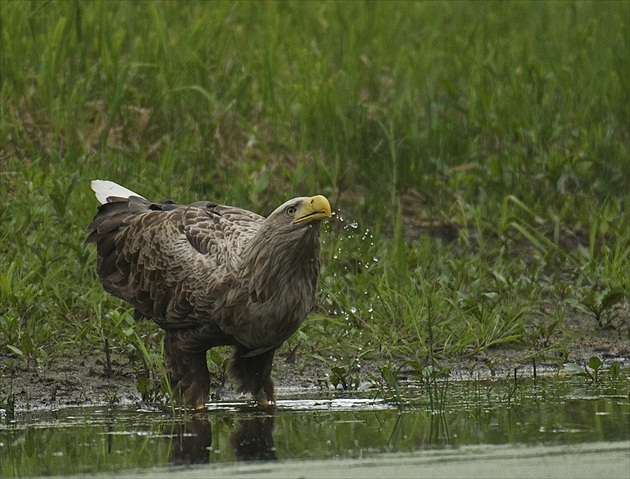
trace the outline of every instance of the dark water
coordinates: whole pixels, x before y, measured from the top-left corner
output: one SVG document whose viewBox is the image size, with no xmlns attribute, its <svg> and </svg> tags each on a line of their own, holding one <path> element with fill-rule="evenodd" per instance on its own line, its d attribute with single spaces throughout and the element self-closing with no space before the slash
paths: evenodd
<svg viewBox="0 0 630 479">
<path fill-rule="evenodd" d="M 595 385 L 577 377 L 550 377 L 536 380 L 451 382 L 427 387 L 409 385 L 403 388 L 406 396 L 383 399 L 384 391 L 365 391 L 362 396 L 334 393 L 323 396 L 314 391 L 309 397 L 281 390 L 276 410 L 260 410 L 242 402 L 214 402 L 203 413 L 173 414 L 154 409 L 125 406 L 97 407 L 18 413 L 12 418 L 4 414 L 0 427 L 0 476 L 57 475 L 108 472 L 186 464 L 221 464 L 254 460 L 289 460 L 363 458 L 388 453 L 455 448 L 462 446 L 516 444 L 549 446 L 630 440 L 630 409 L 627 378 Z"/>
</svg>

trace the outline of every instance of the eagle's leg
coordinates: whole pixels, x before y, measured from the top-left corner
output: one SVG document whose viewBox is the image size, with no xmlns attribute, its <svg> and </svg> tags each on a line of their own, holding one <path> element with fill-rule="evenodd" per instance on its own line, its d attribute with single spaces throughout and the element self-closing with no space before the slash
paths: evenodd
<svg viewBox="0 0 630 479">
<path fill-rule="evenodd" d="M 246 356 L 248 350 L 241 346 L 237 346 L 230 362 L 229 367 L 229 372 L 236 381 L 236 386 L 237 392 L 241 393 L 250 392 L 257 403 L 263 406 L 269 406 L 275 403 L 275 393 L 274 384 L 271 374 L 275 349 L 250 357 Z"/>
<path fill-rule="evenodd" d="M 197 409 L 203 409 L 209 397 L 210 387 L 210 378 L 206 358 L 206 349 L 191 351 L 187 348 L 182 348 L 179 344 L 177 331 L 166 331 L 164 343 L 164 365 L 168 374 L 174 399 L 179 402 Z"/>
</svg>

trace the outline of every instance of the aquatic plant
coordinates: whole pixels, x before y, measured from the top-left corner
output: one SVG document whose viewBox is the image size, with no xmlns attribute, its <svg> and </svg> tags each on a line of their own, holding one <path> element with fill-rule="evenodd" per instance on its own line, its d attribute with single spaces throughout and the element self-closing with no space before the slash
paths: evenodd
<svg viewBox="0 0 630 479">
<path fill-rule="evenodd" d="M 564 364 L 565 369 L 574 373 L 579 376 L 583 376 L 594 383 L 598 383 L 601 379 L 604 370 L 605 372 L 604 363 L 598 356 L 591 356 L 586 364 L 582 364 L 574 362 Z M 612 362 L 608 368 L 608 372 L 611 379 L 616 380 L 619 378 L 622 372 L 622 365 L 618 362 Z"/>
</svg>

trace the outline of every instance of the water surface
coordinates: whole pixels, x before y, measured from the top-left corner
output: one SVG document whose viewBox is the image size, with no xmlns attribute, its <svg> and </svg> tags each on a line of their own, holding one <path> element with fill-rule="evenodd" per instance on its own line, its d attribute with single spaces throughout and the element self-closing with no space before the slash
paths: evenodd
<svg viewBox="0 0 630 479">
<path fill-rule="evenodd" d="M 332 461 L 328 467 L 338 467 L 342 459 L 367 465 L 376 460 L 379 465 L 398 457 L 408 465 L 440 456 L 439 464 L 452 466 L 457 462 L 452 455 L 482 457 L 479 451 L 501 451 L 510 448 L 532 447 L 562 451 L 584 457 L 579 448 L 605 452 L 624 450 L 630 443 L 630 410 L 627 379 L 594 384 L 577 377 L 555 377 L 496 381 L 485 380 L 443 383 L 428 388 L 418 384 L 403 386 L 404 396 L 385 391 L 366 391 L 362 394 L 279 391 L 280 399 L 275 410 L 260 410 L 243 401 L 224 401 L 209 404 L 209 410 L 199 413 L 172 413 L 158 409 L 127 405 L 21 412 L 9 418 L 5 413 L 0 426 L 0 476 L 71 475 L 146 470 L 158 475 L 163 467 L 172 475 L 183 467 L 186 475 L 192 474 L 192 465 L 203 465 L 203 475 L 208 476 L 210 471 L 235 474 L 249 461 L 267 461 L 265 470 L 256 470 L 255 476 L 267 471 L 273 476 L 276 464 L 290 465 L 295 461 Z M 556 460 L 557 466 L 567 462 L 566 458 Z M 588 463 L 598 464 L 592 457 Z"/>
</svg>

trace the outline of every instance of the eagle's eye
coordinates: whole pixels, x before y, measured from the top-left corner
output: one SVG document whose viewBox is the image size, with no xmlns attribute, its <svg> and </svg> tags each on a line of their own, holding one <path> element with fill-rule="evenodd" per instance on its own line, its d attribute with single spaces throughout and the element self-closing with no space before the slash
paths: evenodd
<svg viewBox="0 0 630 479">
<path fill-rule="evenodd" d="M 296 213 L 297 209 L 293 206 L 288 206 L 286 210 L 287 215 L 292 216 Z"/>
</svg>

